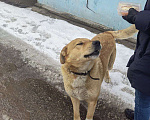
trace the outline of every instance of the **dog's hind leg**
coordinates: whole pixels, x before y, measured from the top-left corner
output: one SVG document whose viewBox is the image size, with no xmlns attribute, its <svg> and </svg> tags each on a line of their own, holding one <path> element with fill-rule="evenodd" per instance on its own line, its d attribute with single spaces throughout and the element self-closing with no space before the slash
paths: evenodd
<svg viewBox="0 0 150 120">
<path fill-rule="evenodd" d="M 95 111 L 96 103 L 97 105 L 97 100 L 93 100 L 95 101 L 87 101 L 88 103 L 88 108 L 87 113 L 86 120 L 93 120 L 93 116 Z"/>
<path fill-rule="evenodd" d="M 115 63 L 116 53 L 116 49 L 115 47 L 110 57 L 108 65 L 108 69 L 111 70 L 113 67 L 114 61 Z"/>
<path fill-rule="evenodd" d="M 111 81 L 109 74 L 109 70 L 107 70 L 105 74 L 105 78 L 104 79 L 106 83 L 110 83 Z"/>
<path fill-rule="evenodd" d="M 116 49 L 115 47 L 110 57 L 108 64 L 108 68 L 105 74 L 105 79 L 104 79 L 106 83 L 110 83 L 111 81 L 109 74 L 109 69 L 110 71 L 113 67 L 114 61 L 115 63 L 116 53 Z"/>
<path fill-rule="evenodd" d="M 71 99 L 73 106 L 74 116 L 74 120 L 81 120 L 80 117 L 79 106 L 80 108 L 80 101 L 78 99 L 71 97 Z"/>
</svg>

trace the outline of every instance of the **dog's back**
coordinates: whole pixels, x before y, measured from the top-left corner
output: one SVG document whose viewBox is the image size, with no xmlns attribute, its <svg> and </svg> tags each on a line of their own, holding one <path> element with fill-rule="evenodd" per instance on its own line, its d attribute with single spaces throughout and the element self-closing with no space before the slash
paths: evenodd
<svg viewBox="0 0 150 120">
<path fill-rule="evenodd" d="M 109 71 L 107 70 L 111 70 L 113 66 L 115 60 L 116 54 L 116 44 L 115 40 L 118 39 L 126 39 L 131 37 L 136 33 L 139 31 L 135 28 L 135 25 L 131 25 L 131 26 L 125 29 L 116 31 L 108 31 L 101 33 L 97 35 L 93 38 L 92 37 L 92 41 L 99 40 L 102 46 L 102 49 L 100 54 L 100 58 L 102 62 L 104 69 L 104 74 L 106 71 L 105 80 L 106 82 L 110 82 Z"/>
</svg>

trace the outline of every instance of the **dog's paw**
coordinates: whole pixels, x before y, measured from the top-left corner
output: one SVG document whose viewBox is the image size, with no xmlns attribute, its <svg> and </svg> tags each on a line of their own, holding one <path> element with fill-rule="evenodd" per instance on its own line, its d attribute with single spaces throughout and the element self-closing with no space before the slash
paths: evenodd
<svg viewBox="0 0 150 120">
<path fill-rule="evenodd" d="M 106 78 L 104 79 L 106 83 L 110 83 L 111 81 L 111 79 L 110 78 Z"/>
</svg>

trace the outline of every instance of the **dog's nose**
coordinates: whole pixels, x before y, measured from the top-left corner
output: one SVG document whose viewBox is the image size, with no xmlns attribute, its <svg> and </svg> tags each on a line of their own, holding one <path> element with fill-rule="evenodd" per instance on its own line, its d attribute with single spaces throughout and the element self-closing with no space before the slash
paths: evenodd
<svg viewBox="0 0 150 120">
<path fill-rule="evenodd" d="M 100 46 L 100 41 L 93 41 L 92 43 L 93 45 Z"/>
</svg>

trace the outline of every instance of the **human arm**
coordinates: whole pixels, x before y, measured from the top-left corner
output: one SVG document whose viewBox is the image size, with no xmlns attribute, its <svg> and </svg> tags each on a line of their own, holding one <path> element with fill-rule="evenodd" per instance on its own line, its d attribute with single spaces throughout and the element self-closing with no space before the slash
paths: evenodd
<svg viewBox="0 0 150 120">
<path fill-rule="evenodd" d="M 138 29 L 138 30 L 148 34 L 150 35 L 150 10 L 146 10 L 139 12 L 136 17 L 135 22 L 136 29 Z"/>
<path fill-rule="evenodd" d="M 134 9 L 135 8 L 130 8 L 127 16 L 122 16 L 124 20 L 125 20 L 132 24 L 135 24 L 136 28 L 137 30 L 138 28 L 138 30 L 150 35 L 150 10 L 146 10 L 139 12 Z"/>
</svg>

